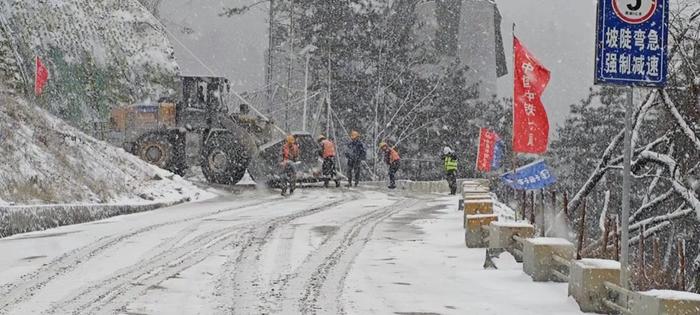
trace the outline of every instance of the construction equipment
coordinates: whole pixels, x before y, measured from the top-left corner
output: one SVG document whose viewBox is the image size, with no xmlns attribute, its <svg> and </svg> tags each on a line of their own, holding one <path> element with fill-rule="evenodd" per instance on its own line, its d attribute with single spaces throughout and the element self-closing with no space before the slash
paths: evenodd
<svg viewBox="0 0 700 315">
<path fill-rule="evenodd" d="M 112 110 L 110 122 L 110 142 L 118 144 L 131 153 L 152 164 L 180 175 L 184 174 L 190 166 L 200 165 L 204 176 L 211 183 L 229 185 L 237 184 L 249 169 L 254 181 L 274 186 L 278 183 L 280 168 L 281 144 L 285 135 L 280 132 L 273 133 L 273 122 L 249 113 L 248 105 L 242 104 L 235 113 L 227 100 L 231 85 L 226 78 L 185 76 L 178 78 L 178 91 L 176 99 L 162 99 L 154 103 L 121 106 Z M 317 146 L 310 134 L 295 134 L 302 147 L 302 156 L 297 168 L 300 181 L 319 181 L 320 165 L 317 155 Z"/>
</svg>

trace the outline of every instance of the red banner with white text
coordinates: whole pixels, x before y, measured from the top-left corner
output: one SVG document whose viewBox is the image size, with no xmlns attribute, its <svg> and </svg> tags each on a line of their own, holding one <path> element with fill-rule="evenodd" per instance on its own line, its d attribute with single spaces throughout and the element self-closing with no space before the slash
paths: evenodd
<svg viewBox="0 0 700 315">
<path fill-rule="evenodd" d="M 550 79 L 550 73 L 514 36 L 514 68 L 513 147 L 514 152 L 539 154 L 547 152 L 549 130 L 549 122 L 541 97 Z"/>
<path fill-rule="evenodd" d="M 481 128 L 479 140 L 479 144 L 477 158 L 477 170 L 483 172 L 490 172 L 492 169 L 492 162 L 494 158 L 494 154 L 496 146 L 497 141 L 499 140 L 499 136 L 496 133 L 485 128 Z"/>
</svg>

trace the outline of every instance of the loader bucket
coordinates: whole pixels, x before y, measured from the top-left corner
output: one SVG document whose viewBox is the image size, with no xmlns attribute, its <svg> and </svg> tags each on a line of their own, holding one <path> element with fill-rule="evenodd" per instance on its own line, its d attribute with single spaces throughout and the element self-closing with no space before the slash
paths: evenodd
<svg viewBox="0 0 700 315">
<path fill-rule="evenodd" d="M 258 183 L 264 183 L 271 187 L 275 188 L 280 187 L 283 169 L 281 164 L 282 160 L 282 151 L 286 139 L 280 138 L 261 146 L 253 159 L 249 168 L 249 172 L 253 178 Z M 318 154 L 319 149 L 319 145 L 315 139 L 309 133 L 294 133 L 300 148 L 301 154 L 299 161 L 295 166 L 298 183 L 314 183 L 322 180 L 321 173 L 322 162 Z"/>
</svg>

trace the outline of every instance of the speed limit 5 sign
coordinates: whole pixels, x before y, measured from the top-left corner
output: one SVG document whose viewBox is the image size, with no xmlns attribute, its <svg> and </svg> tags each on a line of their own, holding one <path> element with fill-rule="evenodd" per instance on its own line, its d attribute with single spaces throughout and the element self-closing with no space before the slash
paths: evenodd
<svg viewBox="0 0 700 315">
<path fill-rule="evenodd" d="M 599 0 L 597 26 L 595 84 L 614 84 L 632 86 L 652 86 L 658 87 L 666 85 L 667 70 L 668 14 L 669 0 Z"/>
<path fill-rule="evenodd" d="M 657 8 L 657 0 L 613 0 L 612 3 L 615 14 L 622 20 L 631 24 L 639 24 L 648 21 L 654 14 Z"/>
</svg>

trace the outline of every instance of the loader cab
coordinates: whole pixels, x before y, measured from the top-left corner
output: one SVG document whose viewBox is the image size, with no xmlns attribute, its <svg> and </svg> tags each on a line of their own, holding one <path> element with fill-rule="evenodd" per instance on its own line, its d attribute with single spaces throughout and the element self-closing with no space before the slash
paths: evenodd
<svg viewBox="0 0 700 315">
<path fill-rule="evenodd" d="M 220 77 L 179 76 L 180 94 L 179 101 L 177 105 L 177 120 L 178 126 L 199 129 L 207 129 L 211 124 L 216 115 L 229 113 L 229 109 L 225 101 L 230 90 L 230 84 L 227 78 Z"/>
</svg>

